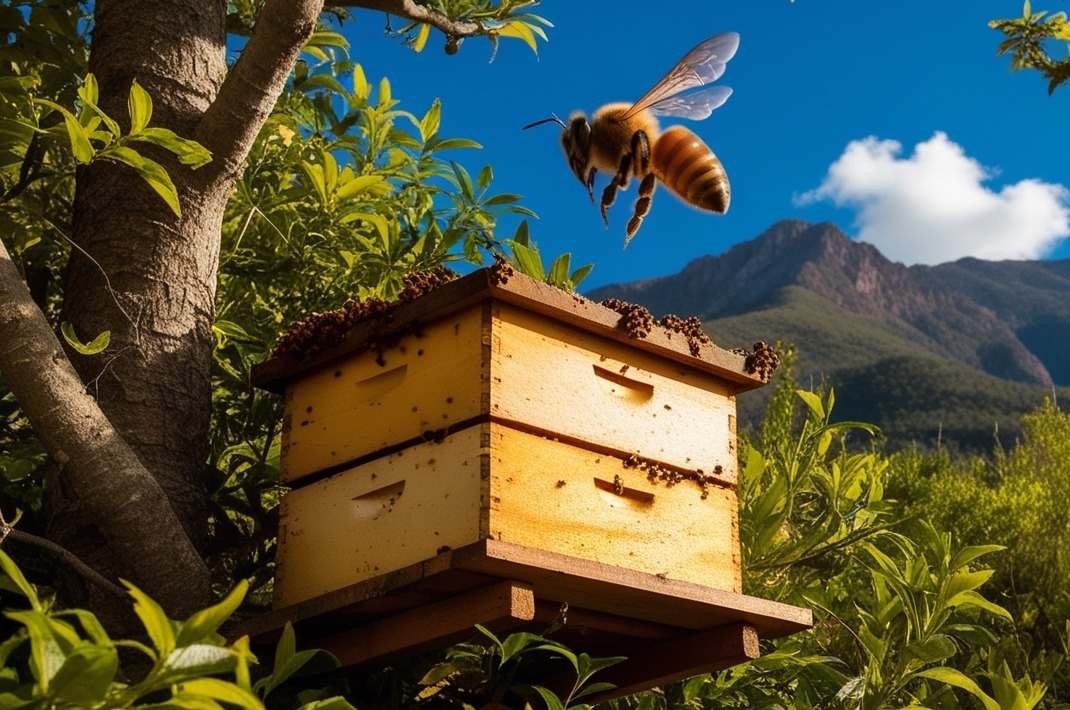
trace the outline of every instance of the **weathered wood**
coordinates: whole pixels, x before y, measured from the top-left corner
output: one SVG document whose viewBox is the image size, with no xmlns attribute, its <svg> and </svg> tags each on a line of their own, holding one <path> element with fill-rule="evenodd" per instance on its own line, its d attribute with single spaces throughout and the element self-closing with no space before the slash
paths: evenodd
<svg viewBox="0 0 1070 710">
<path fill-rule="evenodd" d="M 680 637 L 682 629 L 639 619 L 624 617 L 563 604 L 537 599 L 534 621 L 544 628 L 559 623 L 563 616 L 566 623 L 561 627 L 566 633 L 589 641 L 593 638 L 611 637 L 615 638 L 638 639 L 644 642 L 670 639 Z"/>
<path fill-rule="evenodd" d="M 567 602 L 572 605 L 629 618 L 636 618 L 686 629 L 703 630 L 741 620 L 755 627 L 763 638 L 779 638 L 812 626 L 812 611 L 806 609 L 681 580 L 676 580 L 592 560 L 586 560 L 493 540 L 452 551 L 450 565 L 456 568 L 500 578 L 521 579 L 533 585 L 538 598 L 554 602 Z"/>
<path fill-rule="evenodd" d="M 811 610 L 736 593 L 669 579 L 605 564 L 487 539 L 459 549 L 446 551 L 428 560 L 300 602 L 280 607 L 269 613 L 245 622 L 233 631 L 271 641 L 288 620 L 297 626 L 299 634 L 324 635 L 341 627 L 372 622 L 383 617 L 467 592 L 500 580 L 517 580 L 532 585 L 538 599 L 555 606 L 568 602 L 572 611 L 584 610 L 686 630 L 704 630 L 740 620 L 756 628 L 762 638 L 779 638 L 812 626 Z"/>
<path fill-rule="evenodd" d="M 733 489 L 710 486 L 705 492 L 692 480 L 671 485 L 649 478 L 646 472 L 625 466 L 623 459 L 550 440 L 492 422 L 467 428 L 438 443 L 424 443 L 286 493 L 282 504 L 275 589 L 277 606 L 286 606 L 432 558 L 441 552 L 489 539 L 579 559 L 592 560 L 719 589 L 740 591 L 736 497 Z"/>
<path fill-rule="evenodd" d="M 372 661 L 383 664 L 448 646 L 478 635 L 474 628 L 477 623 L 496 633 L 509 631 L 532 620 L 535 614 L 535 600 L 531 586 L 513 581 L 504 581 L 370 623 L 316 639 L 315 645 L 334 654 L 342 666 L 355 666 Z"/>
<path fill-rule="evenodd" d="M 738 392 L 754 389 L 765 384 L 760 378 L 744 370 L 744 355 L 710 344 L 702 345 L 694 356 L 684 336 L 657 326 L 644 338 L 634 339 L 618 325 L 622 319 L 619 313 L 587 299 L 516 274 L 503 282 L 491 277 L 491 269 L 482 269 L 437 288 L 412 302 L 399 306 L 387 321 L 366 321 L 354 326 L 338 346 L 308 358 L 292 355 L 274 357 L 253 368 L 254 385 L 282 393 L 290 381 L 334 363 L 337 359 L 370 347 L 382 337 L 408 329 L 415 323 L 425 323 L 484 300 L 492 299 L 522 307 L 683 364 L 699 368 L 732 382 Z"/>
</svg>

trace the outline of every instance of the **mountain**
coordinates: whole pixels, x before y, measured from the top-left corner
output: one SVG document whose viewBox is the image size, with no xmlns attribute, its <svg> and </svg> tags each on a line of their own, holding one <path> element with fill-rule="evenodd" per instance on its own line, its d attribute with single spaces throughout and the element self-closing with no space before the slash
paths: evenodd
<svg viewBox="0 0 1070 710">
<path fill-rule="evenodd" d="M 1019 415 L 1034 409 L 1047 397 L 1070 382 L 1070 260 L 988 262 L 970 258 L 942 265 L 909 267 L 887 260 L 874 246 L 854 241 L 833 225 L 787 220 L 775 224 L 758 238 L 736 245 L 723 254 L 698 258 L 675 275 L 603 287 L 586 294 L 596 300 L 613 297 L 643 305 L 658 316 L 668 313 L 700 316 L 714 341 L 726 347 L 749 346 L 754 340 L 780 341 L 797 347 L 800 382 L 822 379 L 836 387 L 838 418 L 860 419 L 881 425 L 892 445 L 948 443 L 973 449 L 990 447 L 996 434 L 1006 444 L 1020 432 Z M 741 412 L 752 419 L 760 413 L 765 397 L 741 397 Z"/>
</svg>

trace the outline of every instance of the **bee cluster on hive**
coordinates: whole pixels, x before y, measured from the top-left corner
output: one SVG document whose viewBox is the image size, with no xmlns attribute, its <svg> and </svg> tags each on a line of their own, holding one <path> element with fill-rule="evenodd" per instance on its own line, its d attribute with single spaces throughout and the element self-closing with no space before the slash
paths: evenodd
<svg viewBox="0 0 1070 710">
<path fill-rule="evenodd" d="M 744 369 L 746 373 L 755 375 L 764 382 L 768 382 L 772 377 L 780 363 L 780 359 L 773 347 L 763 341 L 754 342 L 752 352 L 743 351 L 745 356 Z"/>
<path fill-rule="evenodd" d="M 358 323 L 374 320 L 387 321 L 398 306 L 411 302 L 436 288 L 457 278 L 457 273 L 443 266 L 432 270 L 408 273 L 403 278 L 404 286 L 393 301 L 386 301 L 377 297 L 371 297 L 361 300 L 349 300 L 340 308 L 322 313 L 314 313 L 291 326 L 287 333 L 279 337 L 271 356 L 297 355 L 306 358 L 338 345 L 344 340 L 349 329 Z"/>
</svg>

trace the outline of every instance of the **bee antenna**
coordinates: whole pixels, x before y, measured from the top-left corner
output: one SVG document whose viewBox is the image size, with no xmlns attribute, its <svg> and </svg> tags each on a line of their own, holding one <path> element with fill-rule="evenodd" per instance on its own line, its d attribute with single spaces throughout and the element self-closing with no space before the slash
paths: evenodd
<svg viewBox="0 0 1070 710">
<path fill-rule="evenodd" d="M 552 113 L 550 117 L 545 119 L 540 120 L 524 126 L 522 130 L 526 130 L 535 126 L 552 121 L 557 123 L 563 128 L 568 128 L 567 124 L 563 121 L 555 114 Z"/>
</svg>

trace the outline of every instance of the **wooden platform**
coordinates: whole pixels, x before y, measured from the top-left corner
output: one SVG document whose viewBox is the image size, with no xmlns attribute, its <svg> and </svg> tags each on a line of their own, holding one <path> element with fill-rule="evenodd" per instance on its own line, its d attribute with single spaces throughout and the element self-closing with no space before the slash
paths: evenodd
<svg viewBox="0 0 1070 710">
<path fill-rule="evenodd" d="M 522 630 L 540 633 L 567 606 L 567 623 L 550 637 L 577 651 L 597 656 L 624 655 L 630 659 L 599 677 L 619 686 L 601 699 L 616 697 L 697 674 L 717 670 L 758 656 L 758 638 L 777 638 L 809 628 L 813 622 L 810 610 L 571 557 L 487 539 L 374 579 L 351 585 L 309 601 L 274 610 L 230 630 L 230 636 L 250 635 L 255 645 L 272 645 L 287 621 L 293 622 L 302 647 L 326 648 L 346 666 L 380 665 L 478 637 L 473 626 L 481 624 L 500 634 Z"/>
</svg>

